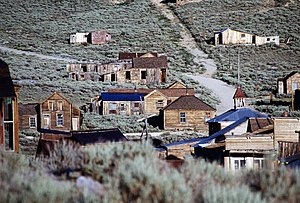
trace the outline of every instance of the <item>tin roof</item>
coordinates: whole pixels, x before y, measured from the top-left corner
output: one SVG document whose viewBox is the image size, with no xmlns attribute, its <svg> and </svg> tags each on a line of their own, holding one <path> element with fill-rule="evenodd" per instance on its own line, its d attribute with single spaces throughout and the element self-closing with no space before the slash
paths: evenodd
<svg viewBox="0 0 300 203">
<path fill-rule="evenodd" d="M 198 98 L 193 95 L 183 95 L 185 96 L 181 96 L 171 103 L 164 108 L 162 109 L 165 110 L 173 110 L 177 109 L 190 110 L 194 110 L 211 111 L 215 111 L 215 109 Z"/>
<path fill-rule="evenodd" d="M 102 101 L 142 101 L 144 96 L 147 94 L 141 93 L 116 93 L 106 92 L 102 92 L 100 97 Z"/>
<path fill-rule="evenodd" d="M 16 95 L 14 89 L 13 83 L 11 78 L 8 66 L 4 61 L 0 59 L 0 98 L 12 97 L 16 97 Z"/>
</svg>

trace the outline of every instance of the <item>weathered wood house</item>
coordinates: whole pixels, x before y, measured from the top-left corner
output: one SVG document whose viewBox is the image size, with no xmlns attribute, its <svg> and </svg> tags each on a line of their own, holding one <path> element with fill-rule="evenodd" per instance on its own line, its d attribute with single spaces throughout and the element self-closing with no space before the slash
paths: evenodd
<svg viewBox="0 0 300 203">
<path fill-rule="evenodd" d="M 127 115 L 125 116 L 132 115 L 138 115 L 143 113 L 143 99 L 145 95 L 146 94 L 140 93 L 120 93 L 106 92 L 102 92 L 100 97 L 101 105 L 101 111 L 103 115 L 107 115 L 111 114 L 118 115 Z"/>
<path fill-rule="evenodd" d="M 154 84 L 167 82 L 167 73 L 168 65 L 166 56 L 157 56 L 157 54 L 151 53 L 146 54 L 132 53 L 120 53 L 117 61 L 105 64 L 68 64 L 66 69 L 69 73 L 69 78 L 76 80 L 83 80 L 104 81 L 126 83 L 151 84 Z"/>
<path fill-rule="evenodd" d="M 18 152 L 19 147 L 18 124 L 18 96 L 19 86 L 14 86 L 11 78 L 8 65 L 0 59 L 0 145 L 6 150 L 11 151 Z"/>
<path fill-rule="evenodd" d="M 220 45 L 240 44 L 259 45 L 261 45 L 269 43 L 274 43 L 279 46 L 279 36 L 272 36 L 264 37 L 239 31 L 234 30 L 227 28 L 226 28 L 222 30 L 214 33 L 214 44 L 215 46 Z"/>
<path fill-rule="evenodd" d="M 39 118 L 38 114 L 39 110 L 39 105 L 36 103 L 32 103 L 34 104 L 19 104 L 19 130 L 29 130 L 27 129 L 37 130 L 39 125 L 39 123 L 38 118 Z"/>
<path fill-rule="evenodd" d="M 72 44 L 83 44 L 87 43 L 94 44 L 104 44 L 110 41 L 111 41 L 111 35 L 105 31 L 95 31 L 93 32 L 75 33 L 70 35 L 69 42 Z"/>
<path fill-rule="evenodd" d="M 40 103 L 40 116 L 41 128 L 46 129 L 59 130 L 63 131 L 78 130 L 80 127 L 80 112 L 79 108 L 75 106 L 59 93 L 55 92 L 49 97 L 47 99 Z"/>
<path fill-rule="evenodd" d="M 197 129 L 201 131 L 208 131 L 208 126 L 206 123 L 207 119 L 214 117 L 216 110 L 212 107 L 193 95 L 186 95 L 180 97 L 165 107 L 161 110 L 163 115 L 163 123 L 164 129 L 176 129 L 180 130 L 187 129 Z"/>
<path fill-rule="evenodd" d="M 300 88 L 300 73 L 297 71 L 293 71 L 285 77 L 284 78 L 280 78 L 277 80 L 277 84 L 278 94 L 292 94 L 296 89 Z"/>
</svg>

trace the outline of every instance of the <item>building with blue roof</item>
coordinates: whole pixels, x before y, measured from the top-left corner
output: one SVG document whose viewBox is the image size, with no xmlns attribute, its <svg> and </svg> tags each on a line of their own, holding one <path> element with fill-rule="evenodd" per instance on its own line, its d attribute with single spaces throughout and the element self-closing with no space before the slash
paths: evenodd
<svg viewBox="0 0 300 203">
<path fill-rule="evenodd" d="M 101 107 L 101 111 L 103 115 L 113 114 L 116 115 L 138 115 L 143 113 L 143 105 L 144 97 L 147 93 L 122 93 L 106 92 L 102 92 L 100 96 Z"/>
</svg>

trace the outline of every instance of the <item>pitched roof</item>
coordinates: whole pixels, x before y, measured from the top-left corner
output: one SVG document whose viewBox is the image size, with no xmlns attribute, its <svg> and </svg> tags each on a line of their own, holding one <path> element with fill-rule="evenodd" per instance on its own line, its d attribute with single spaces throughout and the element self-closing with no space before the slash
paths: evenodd
<svg viewBox="0 0 300 203">
<path fill-rule="evenodd" d="M 19 104 L 18 107 L 18 111 L 20 116 L 25 115 L 37 115 L 37 113 L 36 106 L 39 104 L 35 103 L 31 103 L 33 104 Z"/>
<path fill-rule="evenodd" d="M 292 72 L 288 74 L 288 75 L 283 78 L 283 80 L 285 80 L 289 79 L 289 78 L 299 72 L 297 71 L 292 71 Z"/>
<path fill-rule="evenodd" d="M 167 87 L 168 88 L 174 88 L 175 87 L 176 89 L 176 86 L 181 86 L 181 88 L 186 88 L 186 84 L 184 84 L 184 83 L 180 81 L 176 81 L 174 82 Z"/>
<path fill-rule="evenodd" d="M 177 109 L 190 110 L 196 110 L 211 111 L 215 111 L 215 109 L 209 105 L 205 103 L 201 100 L 193 95 L 183 95 L 185 96 L 181 96 L 171 103 L 162 109 L 165 110 L 173 110 Z"/>
<path fill-rule="evenodd" d="M 12 97 L 16 97 L 16 95 L 14 89 L 13 83 L 11 78 L 8 66 L 4 61 L 0 59 L 0 98 Z"/>
<path fill-rule="evenodd" d="M 246 97 L 243 91 L 240 86 L 238 86 L 233 97 L 233 99 L 238 98 L 246 98 Z"/>
<path fill-rule="evenodd" d="M 140 57 L 148 53 L 132 53 L 124 52 L 120 52 L 119 55 L 119 60 L 127 59 L 131 59 Z M 159 55 L 156 53 L 149 53 L 156 57 Z"/>
<path fill-rule="evenodd" d="M 239 109 L 231 109 L 226 112 L 207 121 L 209 123 L 215 122 L 230 121 L 236 121 L 244 117 L 251 118 L 267 118 L 268 116 L 257 111 L 253 110 L 249 108 L 241 108 Z"/>
<path fill-rule="evenodd" d="M 153 88 L 149 89 L 140 88 L 138 89 L 108 89 L 107 91 L 111 93 L 138 93 L 147 94 L 153 91 L 154 90 Z"/>
<path fill-rule="evenodd" d="M 81 131 L 74 131 L 70 133 L 72 133 L 72 137 L 71 140 L 72 140 L 79 143 L 80 145 L 93 144 L 109 142 L 119 142 L 128 141 L 128 140 L 118 128 L 113 128 L 115 129 L 101 129 L 97 130 Z"/>
<path fill-rule="evenodd" d="M 186 95 L 188 92 L 188 95 L 195 95 L 195 92 L 193 88 L 171 88 L 169 89 L 158 89 L 158 91 L 159 91 L 165 95 L 169 97 L 178 97 Z"/>
<path fill-rule="evenodd" d="M 167 57 L 165 56 L 162 56 L 158 57 L 149 57 L 133 58 L 133 68 L 157 68 L 168 67 Z"/>
<path fill-rule="evenodd" d="M 141 93 L 116 93 L 106 92 L 102 92 L 101 95 L 101 99 L 104 101 L 142 101 L 144 96 L 147 94 Z"/>
<path fill-rule="evenodd" d="M 249 120 L 248 127 L 247 131 L 250 132 L 254 132 L 265 128 L 269 126 L 273 126 L 274 124 L 273 120 L 270 118 L 250 118 Z"/>
</svg>

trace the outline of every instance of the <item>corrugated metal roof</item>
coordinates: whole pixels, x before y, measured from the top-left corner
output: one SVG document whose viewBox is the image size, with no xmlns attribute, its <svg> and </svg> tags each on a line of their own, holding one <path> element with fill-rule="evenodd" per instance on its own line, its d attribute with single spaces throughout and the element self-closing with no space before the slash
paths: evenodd
<svg viewBox="0 0 300 203">
<path fill-rule="evenodd" d="M 236 127 L 242 123 L 246 121 L 247 121 L 248 117 L 243 117 L 241 118 L 232 124 L 215 133 L 208 137 L 201 140 L 200 142 L 195 145 L 194 146 L 194 147 L 198 147 L 201 144 L 205 144 L 211 142 L 212 140 L 217 138 L 223 135 Z"/>
<path fill-rule="evenodd" d="M 215 122 L 230 121 L 237 121 L 242 118 L 244 117 L 253 118 L 267 118 L 268 116 L 257 111 L 247 108 L 241 108 L 239 109 L 231 109 L 226 112 L 207 121 L 209 123 Z"/>
<path fill-rule="evenodd" d="M 16 95 L 14 89 L 12 80 L 10 74 L 8 66 L 4 61 L 0 59 L 0 98 L 15 97 L 16 97 Z"/>
<path fill-rule="evenodd" d="M 147 94 L 141 93 L 116 93 L 106 92 L 102 92 L 101 95 L 101 100 L 106 101 L 142 101 L 144 96 Z"/>
</svg>

